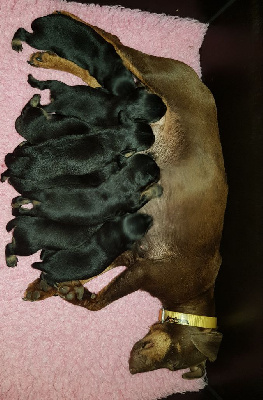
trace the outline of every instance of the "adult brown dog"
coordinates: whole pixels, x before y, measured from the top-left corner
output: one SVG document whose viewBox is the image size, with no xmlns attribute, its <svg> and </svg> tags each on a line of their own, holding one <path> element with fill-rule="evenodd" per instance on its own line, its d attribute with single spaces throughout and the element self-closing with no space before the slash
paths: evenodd
<svg viewBox="0 0 263 400">
<path fill-rule="evenodd" d="M 142 210 L 153 216 L 154 224 L 135 251 L 125 253 L 115 261 L 114 265 L 127 265 L 127 269 L 119 275 L 95 296 L 85 289 L 82 299 L 76 297 L 80 283 L 75 282 L 59 285 L 58 294 L 71 303 L 93 310 L 99 310 L 125 295 L 140 289 L 148 292 L 161 301 L 164 309 L 170 312 L 163 311 L 161 320 L 152 326 L 146 336 L 135 344 L 132 350 L 129 363 L 131 374 L 163 368 L 174 370 L 190 367 L 190 372 L 183 374 L 184 378 L 192 379 L 203 376 L 206 360 L 215 361 L 222 336 L 216 329 L 214 298 L 214 284 L 221 262 L 219 250 L 227 195 L 227 186 L 222 153 L 218 131 L 216 106 L 212 95 L 193 70 L 181 62 L 147 55 L 122 45 L 116 37 L 94 27 L 97 32 L 114 46 L 127 68 L 150 90 L 161 97 L 167 106 L 167 112 L 160 124 L 155 124 L 156 141 L 151 150 L 161 170 L 161 184 L 164 190 L 162 197 L 151 201 Z"/>
</svg>

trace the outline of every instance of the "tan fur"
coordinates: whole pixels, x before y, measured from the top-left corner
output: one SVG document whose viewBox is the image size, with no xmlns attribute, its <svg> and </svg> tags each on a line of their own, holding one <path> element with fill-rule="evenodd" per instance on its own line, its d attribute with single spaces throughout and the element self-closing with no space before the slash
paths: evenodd
<svg viewBox="0 0 263 400">
<path fill-rule="evenodd" d="M 70 61 L 60 57 L 54 53 L 48 52 L 36 52 L 31 55 L 29 61 L 30 65 L 41 68 L 59 70 L 66 72 L 69 72 L 79 77 L 86 83 L 93 88 L 100 87 L 100 85 L 95 78 L 91 76 L 87 70 L 83 69 Z"/>
</svg>

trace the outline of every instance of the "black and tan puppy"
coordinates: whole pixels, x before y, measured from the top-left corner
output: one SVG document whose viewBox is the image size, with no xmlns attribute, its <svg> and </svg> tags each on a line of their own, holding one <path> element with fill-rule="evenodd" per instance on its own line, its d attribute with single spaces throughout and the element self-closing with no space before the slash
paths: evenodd
<svg viewBox="0 0 263 400">
<path fill-rule="evenodd" d="M 113 174 L 117 172 L 121 169 L 121 164 L 116 161 L 112 161 L 112 162 L 102 167 L 98 170 L 84 175 L 62 175 L 52 178 L 48 177 L 42 180 L 32 180 L 25 178 L 20 178 L 13 175 L 8 177 L 6 171 L 2 176 L 2 181 L 8 180 L 8 183 L 13 186 L 15 190 L 19 193 L 23 195 L 24 192 L 37 191 L 37 190 L 65 186 L 78 186 L 97 187 L 107 180 Z"/>
<path fill-rule="evenodd" d="M 117 125 L 119 122 L 119 113 L 122 111 L 126 117 L 132 120 L 149 123 L 158 121 L 166 112 L 166 107 L 160 97 L 154 94 L 150 93 L 143 87 L 139 87 L 124 96 L 116 96 L 108 92 L 101 88 L 94 88 L 84 85 L 69 86 L 62 82 L 55 80 L 39 81 L 29 74 L 28 79 L 29 84 L 33 87 L 42 90 L 49 89 L 52 101 L 48 104 L 41 107 L 48 113 L 55 113 L 67 116 L 76 117 L 88 123 L 104 127 L 107 126 Z"/>
<path fill-rule="evenodd" d="M 34 262 L 31 267 L 46 272 L 44 276 L 47 283 L 52 286 L 56 283 L 78 279 L 88 279 L 101 273 L 122 253 L 131 248 L 136 241 L 141 239 L 150 227 L 152 223 L 152 217 L 146 214 L 140 214 L 136 213 L 118 217 L 113 220 L 105 222 L 100 229 L 95 232 L 91 239 L 86 240 L 78 249 L 70 250 L 62 250 L 51 253 L 47 252 L 47 256 L 44 255 L 43 262 Z"/>
<path fill-rule="evenodd" d="M 98 171 L 107 164 L 117 159 L 119 155 L 148 149 L 154 141 L 154 136 L 150 127 L 145 124 L 145 131 L 138 131 L 132 132 L 128 129 L 117 127 L 102 129 L 99 134 L 90 136 L 84 135 L 72 135 L 49 140 L 35 145 L 31 145 L 27 143 L 17 146 L 13 153 L 6 154 L 5 161 L 8 168 L 2 175 L 2 181 L 11 176 L 13 176 L 24 179 L 41 181 L 63 175 L 83 175 Z"/>
<path fill-rule="evenodd" d="M 73 62 L 82 68 L 88 70 L 91 75 L 95 77 L 100 84 L 106 89 L 116 95 L 122 95 L 128 93 L 136 88 L 132 73 L 124 67 L 122 60 L 116 52 L 113 46 L 106 41 L 89 26 L 58 12 L 34 20 L 31 25 L 33 33 L 29 33 L 24 28 L 19 28 L 14 35 L 12 42 L 12 48 L 17 51 L 22 51 L 22 41 L 35 48 L 41 50 L 49 50 L 64 58 Z"/>
<path fill-rule="evenodd" d="M 137 211 L 152 198 L 159 197 L 162 193 L 162 189 L 158 184 L 147 187 L 151 184 L 158 181 L 160 176 L 160 172 L 159 168 L 155 162 L 149 155 L 137 154 L 127 160 L 125 166 L 117 173 L 113 175 L 104 183 L 97 188 L 87 188 L 85 185 L 76 187 L 65 186 L 25 193 L 26 198 L 19 196 L 13 199 L 12 205 L 14 215 L 25 215 L 43 217 L 56 221 L 60 221 L 65 223 L 84 224 L 98 224 L 115 216 Z M 34 207 L 28 208 L 22 206 L 30 203 Z"/>
<path fill-rule="evenodd" d="M 15 124 L 16 131 L 30 143 L 35 144 L 45 141 L 52 138 L 57 138 L 61 136 L 65 136 L 75 134 L 85 134 L 89 135 L 92 129 L 88 124 L 74 117 L 67 117 L 57 114 L 47 114 L 40 105 L 40 94 L 35 94 L 24 107 L 20 116 L 16 119 Z"/>
<path fill-rule="evenodd" d="M 15 125 L 17 132 L 31 144 L 36 144 L 53 138 L 57 138 L 63 136 L 82 134 L 91 135 L 99 133 L 102 128 L 87 123 L 75 117 L 70 117 L 58 114 L 47 113 L 42 107 L 40 103 L 40 94 L 35 94 L 24 107 L 20 115 L 16 120 Z M 143 122 L 138 122 L 132 121 L 125 117 L 123 112 L 120 112 L 118 118 L 118 126 L 105 128 L 105 133 L 112 134 L 111 132 L 121 131 L 126 130 L 126 133 L 131 135 L 140 131 L 142 137 L 145 133 L 151 135 L 152 130 L 149 125 Z M 152 140 L 154 140 L 153 135 L 152 136 Z"/>
<path fill-rule="evenodd" d="M 99 229 L 101 225 L 86 226 L 82 226 L 65 224 L 42 218 L 26 216 L 20 216 L 9 221 L 6 228 L 9 233 L 13 228 L 13 235 L 12 242 L 6 245 L 5 253 L 7 266 L 14 267 L 17 265 L 17 259 L 16 255 L 21 256 L 28 256 L 33 254 L 42 249 L 56 250 L 63 249 L 70 249 L 77 247 L 91 238 L 94 233 Z"/>
</svg>

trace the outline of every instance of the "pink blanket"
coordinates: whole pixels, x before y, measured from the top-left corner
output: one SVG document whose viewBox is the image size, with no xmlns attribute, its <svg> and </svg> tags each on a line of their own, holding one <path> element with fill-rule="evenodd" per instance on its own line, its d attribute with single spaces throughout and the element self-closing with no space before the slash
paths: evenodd
<svg viewBox="0 0 263 400">
<path fill-rule="evenodd" d="M 29 282 L 33 281 L 40 274 L 29 266 L 39 259 L 39 254 L 29 257 L 20 257 L 18 268 L 12 269 L 5 267 L 4 252 L 5 245 L 11 240 L 11 235 L 5 231 L 5 225 L 12 218 L 10 205 L 11 199 L 18 194 L 7 182 L 0 185 L 2 210 L 1 214 L 0 287 L 1 316 L 0 321 L 0 400 L 32 399 L 95 400 L 149 400 L 167 396 L 175 392 L 198 391 L 204 387 L 203 380 L 188 381 L 181 378 L 182 371 L 174 372 L 162 370 L 132 376 L 128 369 L 129 352 L 135 342 L 146 334 L 150 325 L 156 321 L 160 305 L 158 300 L 143 292 L 136 292 L 114 303 L 103 310 L 95 313 L 73 306 L 56 297 L 40 302 L 31 303 L 21 301 L 23 293 Z M 27 84 L 27 74 L 32 73 L 37 79 L 58 79 L 70 84 L 81 84 L 81 80 L 66 73 L 48 70 L 35 69 L 26 63 L 28 56 L 34 51 L 25 44 L 23 53 L 18 54 L 11 50 L 11 39 L 17 28 L 21 26 L 29 30 L 31 22 L 36 18 L 50 13 L 57 9 L 63 9 L 73 13 L 90 23 L 117 35 L 123 43 L 147 53 L 177 59 L 191 65 L 201 75 L 199 56 L 199 51 L 207 26 L 194 20 L 159 15 L 116 7 L 103 7 L 91 4 L 89 6 L 57 0 L 2 0 L 0 5 L 1 51 L 1 72 L 0 109 L 1 121 L 0 154 L 1 172 L 5 171 L 4 156 L 23 140 L 15 131 L 14 123 L 23 106 L 36 91 Z M 103 286 L 124 267 L 120 267 L 97 278 L 88 285 L 91 291 L 96 291 Z M 49 94 L 44 92 L 46 101 Z"/>
</svg>

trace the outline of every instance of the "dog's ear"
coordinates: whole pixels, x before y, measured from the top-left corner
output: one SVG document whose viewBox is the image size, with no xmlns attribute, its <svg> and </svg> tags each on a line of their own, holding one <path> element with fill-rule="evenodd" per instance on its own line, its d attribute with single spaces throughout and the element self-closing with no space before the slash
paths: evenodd
<svg viewBox="0 0 263 400">
<path fill-rule="evenodd" d="M 196 379 L 200 378 L 204 376 L 206 371 L 205 367 L 206 361 L 204 361 L 199 364 L 195 366 L 191 366 L 190 368 L 190 372 L 187 372 L 182 375 L 182 378 L 187 380 Z"/>
<path fill-rule="evenodd" d="M 204 356 L 208 358 L 209 361 L 214 361 L 216 360 L 218 351 L 221 343 L 222 337 L 223 335 L 220 333 L 215 331 L 211 331 L 209 332 L 205 331 L 200 333 L 192 334 L 191 336 L 191 340 L 199 352 L 201 352 Z"/>
</svg>

